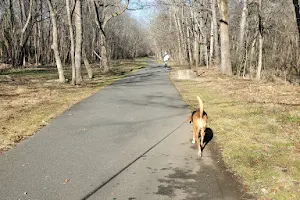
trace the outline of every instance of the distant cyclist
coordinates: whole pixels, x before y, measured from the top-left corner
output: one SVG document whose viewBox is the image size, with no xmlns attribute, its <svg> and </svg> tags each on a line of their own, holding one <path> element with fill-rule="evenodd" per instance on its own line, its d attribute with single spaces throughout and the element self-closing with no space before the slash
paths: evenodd
<svg viewBox="0 0 300 200">
<path fill-rule="evenodd" d="M 168 66 L 168 61 L 170 58 L 167 52 L 165 52 L 163 59 L 163 60 L 165 64 L 164 66 L 167 68 Z"/>
</svg>

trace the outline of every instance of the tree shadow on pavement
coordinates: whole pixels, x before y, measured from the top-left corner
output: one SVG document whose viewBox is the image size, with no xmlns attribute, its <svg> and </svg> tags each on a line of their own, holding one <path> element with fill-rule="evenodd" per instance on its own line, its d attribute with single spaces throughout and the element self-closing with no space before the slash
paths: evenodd
<svg viewBox="0 0 300 200">
<path fill-rule="evenodd" d="M 217 170 L 213 168 L 215 167 L 205 163 L 201 161 L 200 168 L 197 172 L 193 172 L 192 170 L 179 168 L 177 167 L 172 169 L 172 172 L 163 178 L 157 180 L 161 183 L 157 187 L 156 195 L 166 196 L 172 199 L 179 199 L 196 200 L 202 199 L 211 200 L 236 199 L 254 199 L 249 195 L 245 194 L 241 189 L 238 183 L 232 180 L 229 176 L 221 177 L 216 177 Z"/>
</svg>

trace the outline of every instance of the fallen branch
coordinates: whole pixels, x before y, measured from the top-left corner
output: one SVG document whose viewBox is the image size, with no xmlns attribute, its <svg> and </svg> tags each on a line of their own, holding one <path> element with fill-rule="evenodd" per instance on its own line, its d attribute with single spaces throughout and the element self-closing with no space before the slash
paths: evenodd
<svg viewBox="0 0 300 200">
<path fill-rule="evenodd" d="M 100 60 L 102 60 L 101 56 L 98 54 L 97 53 L 94 49 L 93 52 Z"/>
</svg>

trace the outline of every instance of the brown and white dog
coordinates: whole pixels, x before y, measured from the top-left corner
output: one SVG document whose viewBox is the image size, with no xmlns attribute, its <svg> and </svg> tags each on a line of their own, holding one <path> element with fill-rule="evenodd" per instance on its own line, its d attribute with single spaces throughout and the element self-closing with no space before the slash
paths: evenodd
<svg viewBox="0 0 300 200">
<path fill-rule="evenodd" d="M 207 126 L 207 122 L 208 118 L 207 114 L 203 109 L 203 103 L 199 96 L 197 96 L 197 97 L 199 104 L 199 109 L 196 110 L 192 112 L 192 113 L 188 120 L 192 123 L 193 129 L 193 138 L 192 142 L 194 145 L 195 141 L 197 142 L 198 152 L 198 156 L 201 156 L 202 158 L 202 148 L 204 147 L 204 143 L 205 131 Z M 200 137 L 201 143 L 199 140 L 199 135 L 200 133 Z"/>
</svg>

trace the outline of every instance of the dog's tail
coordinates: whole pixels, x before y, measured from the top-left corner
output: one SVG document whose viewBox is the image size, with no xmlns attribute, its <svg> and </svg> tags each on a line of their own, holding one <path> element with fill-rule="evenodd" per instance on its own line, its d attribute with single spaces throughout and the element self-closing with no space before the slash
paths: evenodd
<svg viewBox="0 0 300 200">
<path fill-rule="evenodd" d="M 198 101 L 199 103 L 200 115 L 200 119 L 202 119 L 203 115 L 203 103 L 199 96 L 197 96 Z"/>
</svg>

